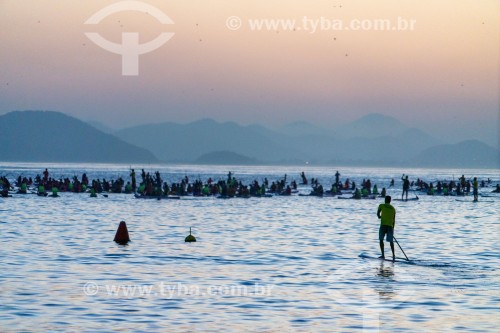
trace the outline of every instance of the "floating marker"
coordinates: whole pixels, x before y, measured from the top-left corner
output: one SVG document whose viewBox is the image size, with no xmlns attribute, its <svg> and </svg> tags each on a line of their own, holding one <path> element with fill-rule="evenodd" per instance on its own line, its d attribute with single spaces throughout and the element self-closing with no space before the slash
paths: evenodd
<svg viewBox="0 0 500 333">
<path fill-rule="evenodd" d="M 191 226 L 190 228 L 190 234 L 185 238 L 185 242 L 196 242 L 196 238 L 191 234 Z"/>
<path fill-rule="evenodd" d="M 123 221 L 121 221 L 115 235 L 114 241 L 118 243 L 119 244 L 123 245 L 127 244 L 130 240 L 127 227 L 125 222 Z"/>
</svg>

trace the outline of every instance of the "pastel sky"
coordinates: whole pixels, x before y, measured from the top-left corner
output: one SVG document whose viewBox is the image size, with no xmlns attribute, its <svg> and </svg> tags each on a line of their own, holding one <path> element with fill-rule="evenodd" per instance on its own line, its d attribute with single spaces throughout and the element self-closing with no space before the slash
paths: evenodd
<svg viewBox="0 0 500 333">
<path fill-rule="evenodd" d="M 109 15 L 96 26 L 83 23 L 95 13 L 117 0 L 0 0 L 0 113 L 28 109 L 61 111 L 85 120 L 95 120 L 116 127 L 152 122 L 169 121 L 185 122 L 205 118 L 249 124 L 254 123 L 275 125 L 304 120 L 324 126 L 344 123 L 373 112 L 389 115 L 432 132 L 471 131 L 470 136 L 489 140 L 496 135 L 499 120 L 500 2 L 496 0 L 426 1 L 314 1 L 276 0 L 256 1 L 212 0 L 144 1 L 160 10 L 173 20 L 174 24 L 164 25 L 145 12 L 126 11 Z M 174 36 L 160 48 L 139 57 L 139 76 L 122 76 L 121 56 L 104 50 L 85 37 L 85 32 L 97 32 L 106 39 L 120 44 L 123 32 L 139 32 L 139 43 L 146 43 L 164 32 L 174 32 Z M 304 17 L 313 20 L 341 20 L 346 26 L 353 20 L 386 19 L 397 25 L 398 17 L 414 22 L 414 29 L 381 31 L 373 30 L 307 30 L 303 23 Z M 295 31 L 281 28 L 257 31 L 251 29 L 249 19 L 281 19 L 296 20 Z M 242 25 L 236 31 L 227 27 L 230 16 L 240 17 Z"/>
</svg>

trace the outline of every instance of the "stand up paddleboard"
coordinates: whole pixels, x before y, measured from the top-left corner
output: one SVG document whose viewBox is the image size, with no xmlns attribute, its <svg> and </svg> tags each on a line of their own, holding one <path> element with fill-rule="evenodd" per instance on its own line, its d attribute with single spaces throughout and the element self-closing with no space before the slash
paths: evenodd
<svg viewBox="0 0 500 333">
<path fill-rule="evenodd" d="M 140 199 L 152 199 L 157 200 L 174 199 L 180 199 L 180 196 L 164 196 L 166 195 L 158 196 L 148 196 L 136 194 L 134 194 L 135 198 Z"/>
<path fill-rule="evenodd" d="M 397 198 L 391 200 L 395 201 L 415 201 L 419 200 L 419 198 L 417 195 L 416 197 L 407 199 L 399 199 Z"/>
<path fill-rule="evenodd" d="M 392 256 L 392 255 L 389 256 L 385 258 L 381 258 L 376 256 L 371 256 L 367 254 L 363 253 L 359 254 L 359 257 L 365 259 L 369 259 L 383 261 L 392 262 L 403 262 L 407 263 L 411 262 L 409 261 L 404 258 L 396 257 L 396 260 L 393 261 Z"/>
<path fill-rule="evenodd" d="M 458 202 L 467 202 L 476 203 L 480 202 L 485 203 L 491 203 L 496 201 L 490 200 L 478 200 L 476 201 L 472 200 L 458 199 L 454 199 Z"/>
</svg>

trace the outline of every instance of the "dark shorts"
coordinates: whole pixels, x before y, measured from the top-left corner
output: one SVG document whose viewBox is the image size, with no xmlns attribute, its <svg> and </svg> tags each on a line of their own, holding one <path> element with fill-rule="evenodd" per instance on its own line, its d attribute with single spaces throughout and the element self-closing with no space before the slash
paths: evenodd
<svg viewBox="0 0 500 333">
<path fill-rule="evenodd" d="M 382 241 L 383 241 L 384 237 L 384 235 L 388 235 L 386 237 L 386 241 L 391 242 L 393 242 L 393 227 L 388 226 L 384 225 L 381 225 L 379 231 L 379 240 Z"/>
</svg>

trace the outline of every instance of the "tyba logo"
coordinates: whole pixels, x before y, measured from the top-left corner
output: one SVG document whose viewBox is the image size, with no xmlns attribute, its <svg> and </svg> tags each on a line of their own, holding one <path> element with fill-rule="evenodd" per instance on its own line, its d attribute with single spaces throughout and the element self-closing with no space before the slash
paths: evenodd
<svg viewBox="0 0 500 333">
<path fill-rule="evenodd" d="M 139 32 L 126 32 L 122 33 L 122 44 L 117 44 L 105 39 L 97 33 L 92 32 L 88 32 L 84 34 L 93 42 L 102 48 L 108 51 L 122 56 L 122 75 L 127 76 L 137 76 L 139 72 L 139 55 L 151 52 L 160 47 L 173 37 L 174 33 L 170 32 L 163 32 L 156 38 L 144 44 L 139 44 Z M 174 24 L 174 22 L 165 14 L 157 8 L 149 4 L 137 1 L 122 1 L 103 8 L 88 19 L 84 24 L 91 24 L 95 25 L 100 23 L 103 19 L 113 14 L 124 11 L 136 11 L 148 13 L 158 20 L 161 24 Z"/>
</svg>

